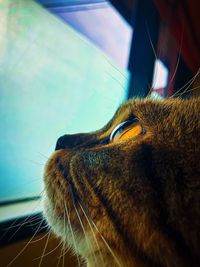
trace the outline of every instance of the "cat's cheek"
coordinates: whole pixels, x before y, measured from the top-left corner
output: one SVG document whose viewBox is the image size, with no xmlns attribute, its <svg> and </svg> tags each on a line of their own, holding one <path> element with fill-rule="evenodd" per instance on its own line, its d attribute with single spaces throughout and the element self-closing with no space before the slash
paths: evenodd
<svg viewBox="0 0 200 267">
<path fill-rule="evenodd" d="M 121 194 L 119 191 L 121 178 L 120 180 L 116 177 L 122 178 L 120 172 L 123 170 L 118 170 L 118 167 L 111 166 L 114 159 L 114 157 L 108 155 L 107 153 L 94 151 L 89 151 L 89 152 L 77 154 L 73 159 L 71 163 L 70 174 L 72 173 L 73 181 L 79 188 L 81 182 L 81 187 L 85 187 L 87 189 L 80 188 L 81 193 L 82 195 L 83 207 L 86 207 L 88 212 L 89 216 L 106 239 L 111 245 L 118 237 L 113 226 L 111 218 L 109 218 L 107 209 L 113 209 L 112 203 L 115 203 L 115 209 L 116 213 L 121 212 L 121 198 Z M 125 199 L 126 205 L 128 202 L 126 196 Z M 120 240 L 117 240 L 116 244 L 119 244 Z M 120 156 L 118 153 L 118 160 Z M 117 179 L 112 179 L 114 177 Z M 107 171 L 104 169 L 107 168 Z"/>
<path fill-rule="evenodd" d="M 43 213 L 50 227 L 57 236 L 61 237 L 63 241 L 66 239 L 65 234 L 66 230 L 64 224 L 67 221 L 65 217 L 65 210 L 64 203 L 65 201 L 67 206 L 69 202 L 69 193 L 63 172 L 60 169 L 58 165 L 62 156 L 62 151 L 57 151 L 59 152 L 54 153 L 52 157 L 48 161 L 45 167 L 44 178 L 45 190 L 43 194 Z"/>
<path fill-rule="evenodd" d="M 55 213 L 51 203 L 49 200 L 49 199 L 46 194 L 47 193 L 44 193 L 42 198 L 43 204 L 43 215 L 47 222 L 50 228 L 55 234 L 57 236 L 63 238 L 64 228 L 63 219 L 59 218 Z"/>
<path fill-rule="evenodd" d="M 117 149 L 96 149 L 94 150 L 90 150 L 86 151 L 83 153 L 79 153 L 73 158 L 72 163 L 72 168 L 76 170 L 76 173 L 80 176 L 82 174 L 88 177 L 88 179 L 91 177 L 95 178 L 96 176 L 96 180 L 99 180 L 101 176 L 114 176 L 117 178 L 122 176 L 123 174 L 124 157 L 124 153 Z"/>
<path fill-rule="evenodd" d="M 43 215 L 48 223 L 49 227 L 54 234 L 62 240 L 65 245 L 71 248 L 74 253 L 77 253 L 81 255 L 86 258 L 91 254 L 94 253 L 88 249 L 88 247 L 87 242 L 89 242 L 89 243 L 94 250 L 97 250 L 97 248 L 92 235 L 90 232 L 87 232 L 87 241 L 86 243 L 83 233 L 79 232 L 80 231 L 73 231 L 73 225 L 72 223 L 71 228 L 67 222 L 67 218 L 59 218 L 55 213 L 51 203 L 46 195 L 44 193 L 43 198 Z M 74 243 L 74 239 L 76 243 L 75 245 Z M 73 234 L 72 236 L 72 230 Z"/>
</svg>

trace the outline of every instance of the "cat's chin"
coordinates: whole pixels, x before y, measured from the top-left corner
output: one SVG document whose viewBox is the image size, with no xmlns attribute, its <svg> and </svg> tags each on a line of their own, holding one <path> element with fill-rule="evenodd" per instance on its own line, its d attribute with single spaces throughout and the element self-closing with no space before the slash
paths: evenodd
<svg viewBox="0 0 200 267">
<path fill-rule="evenodd" d="M 113 256 L 108 254 L 110 252 L 104 253 L 97 247 L 95 242 L 90 233 L 86 233 L 87 235 L 87 242 L 84 235 L 77 234 L 76 230 L 73 233 L 73 237 L 70 227 L 67 222 L 64 226 L 64 222 L 63 218 L 59 217 L 55 213 L 51 203 L 48 198 L 48 197 L 45 193 L 43 196 L 43 214 L 51 230 L 56 236 L 62 240 L 66 247 L 70 247 L 72 252 L 81 256 L 81 261 L 85 261 L 87 267 L 99 267 L 99 262 L 102 262 L 103 267 L 110 267 L 110 266 L 114 267 L 123 266 L 120 262 L 120 265 L 113 263 Z M 76 245 L 74 245 L 74 240 L 76 240 Z"/>
<path fill-rule="evenodd" d="M 90 234 L 91 233 L 87 233 L 87 243 L 84 235 L 77 232 L 78 231 L 73 231 L 72 235 L 72 230 L 70 225 L 61 217 L 58 216 L 55 212 L 52 206 L 52 204 L 49 200 L 47 195 L 45 193 L 43 196 L 43 215 L 45 218 L 51 230 L 55 235 L 61 239 L 66 247 L 70 247 L 72 251 L 74 254 L 78 254 L 88 261 L 87 259 L 93 258 L 94 253 L 98 255 L 100 253 L 96 250 L 95 252 L 90 250 L 92 249 L 90 248 L 96 249 L 96 245 L 94 243 L 93 239 Z M 92 265 L 86 265 L 89 266 L 95 267 L 97 266 L 92 263 Z"/>
<path fill-rule="evenodd" d="M 76 209 L 71 197 L 70 185 L 66 182 L 70 180 L 73 175 L 73 181 L 75 184 L 77 179 L 81 180 L 76 174 L 76 169 L 73 164 L 69 171 L 69 164 L 71 160 L 71 154 L 67 151 L 61 150 L 54 153 L 47 163 L 44 174 L 44 178 L 46 190 L 43 196 L 43 205 L 44 203 L 43 214 L 47 221 L 52 232 L 63 241 L 63 243 L 66 247 L 70 247 L 74 253 L 79 255 L 86 259 L 87 266 L 92 267 L 99 267 L 99 263 L 101 261 L 103 266 L 107 267 L 124 266 L 121 264 L 117 264 L 113 263 L 113 257 L 109 250 L 100 236 L 102 236 L 95 229 L 91 230 L 87 221 L 86 216 L 79 207 L 82 206 L 77 204 Z M 88 193 L 87 198 L 90 202 L 88 206 L 91 212 L 90 217 L 97 223 L 100 217 L 105 219 L 105 215 L 100 208 L 98 203 L 95 203 L 96 199 L 91 199 L 91 197 Z M 100 228 L 104 228 L 107 220 L 106 220 L 97 227 Z M 74 165 L 79 159 L 78 157 L 74 159 Z M 79 213 L 80 218 L 78 218 L 77 213 Z M 70 216 L 70 225 L 68 220 Z M 102 256 L 102 254 L 104 259 L 102 262 Z M 80 224 L 82 220 L 83 225 Z M 129 265 L 125 266 L 129 267 Z"/>
<path fill-rule="evenodd" d="M 64 232 L 64 226 L 63 219 L 58 217 L 55 213 L 51 204 L 46 194 L 44 192 L 43 197 L 43 215 L 47 222 L 50 229 L 54 232 L 56 236 L 62 238 L 62 239 L 65 243 Z"/>
<path fill-rule="evenodd" d="M 90 217 L 87 219 L 87 211 L 83 213 L 84 207 L 78 201 L 76 204 L 72 202 L 70 188 L 67 182 L 72 176 L 74 183 L 77 179 L 81 180 L 76 173 L 75 164 L 79 159 L 74 157 L 74 160 L 69 171 L 68 165 L 71 159 L 69 153 L 64 151 L 57 151 L 49 160 L 46 166 L 44 176 L 46 190 L 43 196 L 44 209 L 43 213 L 52 231 L 56 236 L 60 238 L 65 246 L 71 248 L 74 253 L 79 255 L 86 260 L 87 267 L 99 267 L 99 262 L 105 267 L 117 267 L 119 266 L 124 267 L 124 262 L 126 263 L 125 267 L 142 267 L 138 263 L 134 266 L 131 257 L 126 254 L 125 259 L 119 256 L 119 249 L 122 245 L 117 243 L 118 248 L 117 251 L 106 242 L 103 239 L 103 235 L 99 234 L 99 228 L 103 233 L 103 230 L 107 233 L 106 240 L 112 241 L 112 240 L 107 229 L 112 229 L 112 225 L 108 221 L 104 211 L 99 207 L 98 202 L 95 204 L 95 199 L 92 198 L 88 206 Z M 66 164 L 66 169 L 62 171 L 63 161 L 63 157 Z M 88 200 L 90 195 L 88 193 L 86 200 Z M 95 223 L 95 229 L 93 226 L 93 219 Z M 87 222 L 91 220 L 90 224 Z M 69 217 L 70 219 L 70 225 L 69 222 Z M 65 175 L 63 174 L 65 170 Z M 115 241 L 115 236 L 113 240 Z"/>
</svg>

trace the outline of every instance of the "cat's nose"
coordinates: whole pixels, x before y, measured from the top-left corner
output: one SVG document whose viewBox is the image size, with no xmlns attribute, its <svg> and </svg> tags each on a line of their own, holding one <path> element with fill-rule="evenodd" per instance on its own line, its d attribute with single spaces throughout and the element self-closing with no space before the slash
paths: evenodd
<svg viewBox="0 0 200 267">
<path fill-rule="evenodd" d="M 60 137 L 59 137 L 56 143 L 55 151 L 56 150 L 68 148 L 72 148 L 74 145 L 74 139 L 75 139 L 74 135 L 64 135 Z"/>
<path fill-rule="evenodd" d="M 55 150 L 64 149 L 68 148 L 71 149 L 79 145 L 85 141 L 86 137 L 86 135 L 82 134 L 73 134 L 71 135 L 64 135 L 58 138 L 56 145 Z"/>
<path fill-rule="evenodd" d="M 59 137 L 56 143 L 55 150 L 63 149 L 64 147 L 65 142 L 64 141 L 64 136 L 60 136 L 62 137 Z"/>
</svg>

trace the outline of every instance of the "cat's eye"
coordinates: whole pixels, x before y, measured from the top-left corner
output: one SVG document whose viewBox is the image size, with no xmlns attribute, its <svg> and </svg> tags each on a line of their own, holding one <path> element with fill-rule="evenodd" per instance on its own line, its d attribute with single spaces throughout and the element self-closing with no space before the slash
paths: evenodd
<svg viewBox="0 0 200 267">
<path fill-rule="evenodd" d="M 128 120 L 121 123 L 113 130 L 110 136 L 110 142 L 116 142 L 124 140 L 137 138 L 137 137 L 145 132 L 143 128 L 136 117 L 132 119 Z"/>
</svg>

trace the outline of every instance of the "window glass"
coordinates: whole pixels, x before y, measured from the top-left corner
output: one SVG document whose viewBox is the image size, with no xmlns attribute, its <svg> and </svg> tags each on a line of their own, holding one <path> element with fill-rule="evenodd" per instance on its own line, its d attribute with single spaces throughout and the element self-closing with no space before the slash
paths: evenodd
<svg viewBox="0 0 200 267">
<path fill-rule="evenodd" d="M 54 149 L 57 138 L 66 133 L 87 132 L 103 126 L 113 114 L 115 110 L 124 99 L 126 95 L 129 74 L 105 56 L 101 50 L 76 31 L 33 1 L 17 0 L 9 0 L 1 2 L 0 17 L 0 118 L 1 122 L 0 145 L 1 158 L 0 163 L 0 202 L 4 201 L 36 196 L 42 191 L 42 175 L 45 162 Z"/>
<path fill-rule="evenodd" d="M 161 60 L 158 59 L 155 61 L 154 72 L 152 86 L 153 91 L 159 95 L 163 97 L 165 96 L 165 89 L 167 88 L 168 84 L 168 79 L 169 73 L 168 69 Z"/>
<path fill-rule="evenodd" d="M 112 5 L 107 1 L 96 1 L 73 1 L 69 2 L 63 6 L 56 7 L 51 5 L 48 9 L 57 16 L 66 22 L 83 35 L 85 36 L 97 46 L 100 48 L 111 58 L 120 66 L 125 69 L 127 67 L 129 54 L 130 45 L 132 34 L 132 29 L 127 22 L 123 19 Z"/>
</svg>

